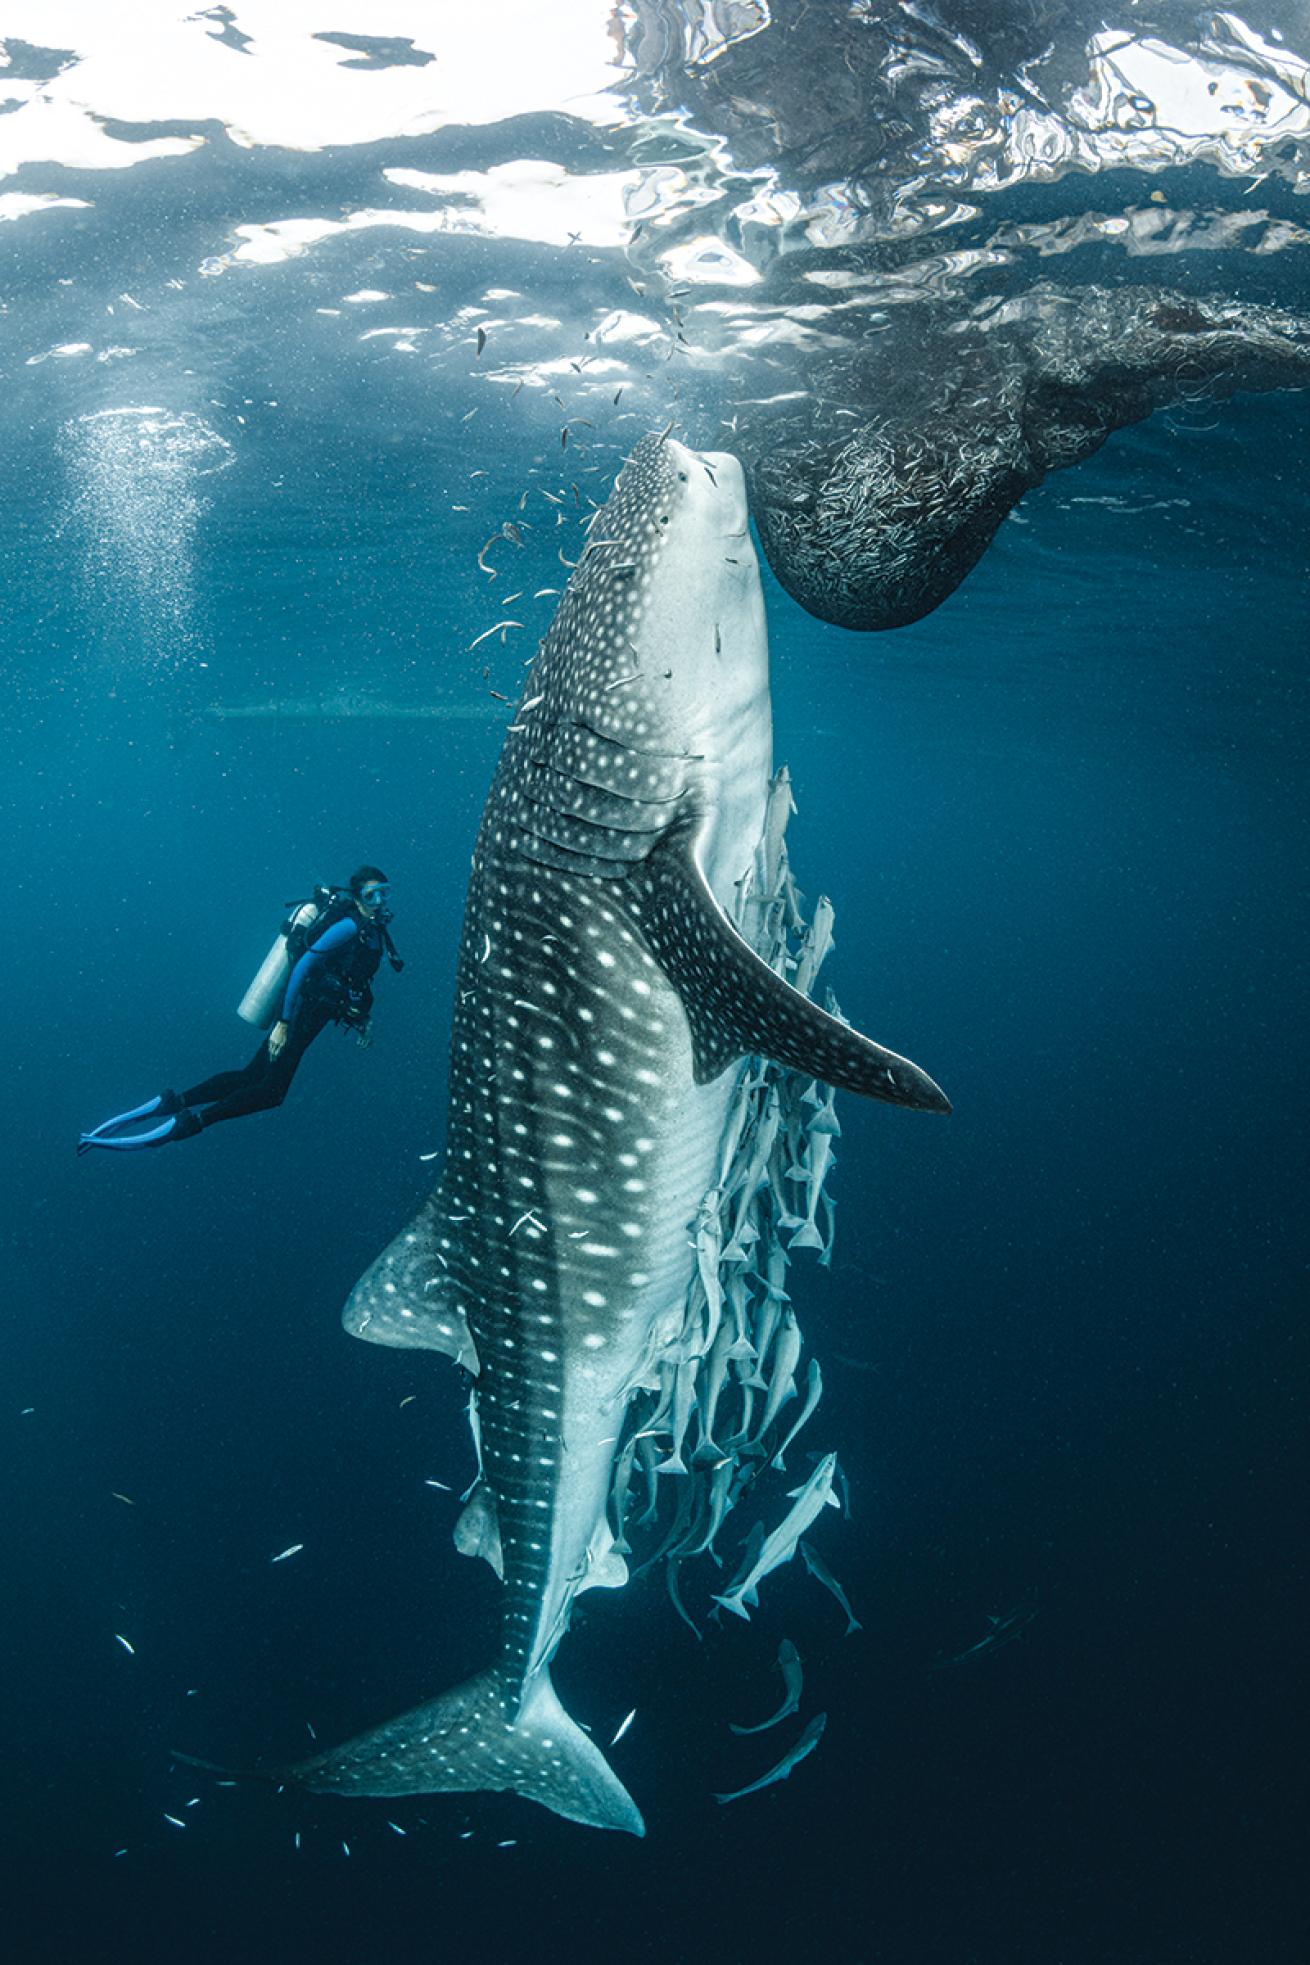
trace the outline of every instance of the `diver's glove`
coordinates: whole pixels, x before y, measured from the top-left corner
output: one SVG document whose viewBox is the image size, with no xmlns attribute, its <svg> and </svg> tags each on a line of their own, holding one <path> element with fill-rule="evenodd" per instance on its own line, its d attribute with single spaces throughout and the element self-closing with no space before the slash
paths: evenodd
<svg viewBox="0 0 1310 1965">
<path fill-rule="evenodd" d="M 356 1042 L 359 1048 L 364 1049 L 371 1048 L 373 1040 L 371 1018 L 367 1018 L 353 1026 Z"/>
</svg>

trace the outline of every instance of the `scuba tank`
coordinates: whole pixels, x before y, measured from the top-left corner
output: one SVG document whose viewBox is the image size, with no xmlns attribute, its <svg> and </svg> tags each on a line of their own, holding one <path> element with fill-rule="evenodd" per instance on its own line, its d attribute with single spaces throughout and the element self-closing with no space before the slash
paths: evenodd
<svg viewBox="0 0 1310 1965">
<path fill-rule="evenodd" d="M 294 905 L 241 1001 L 237 1013 L 244 1021 L 258 1028 L 268 1029 L 275 1021 L 282 1002 L 293 964 L 289 941 L 294 935 L 298 953 L 303 951 L 310 930 L 331 903 L 330 890 L 319 888 L 315 898 Z"/>
<path fill-rule="evenodd" d="M 311 899 L 285 903 L 289 911 L 274 942 L 238 1006 L 238 1016 L 257 1028 L 268 1029 L 277 1018 L 292 970 L 312 941 L 335 921 L 352 912 L 353 904 L 350 889 L 317 885 Z M 396 951 L 387 926 L 392 916 L 384 910 L 375 920 L 391 968 L 399 974 L 405 965 Z"/>
</svg>

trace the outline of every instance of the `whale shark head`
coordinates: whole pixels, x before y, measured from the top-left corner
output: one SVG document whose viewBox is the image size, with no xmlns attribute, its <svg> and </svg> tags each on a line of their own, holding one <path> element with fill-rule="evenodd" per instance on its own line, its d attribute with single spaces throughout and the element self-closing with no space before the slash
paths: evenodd
<svg viewBox="0 0 1310 1965">
<path fill-rule="evenodd" d="M 652 435 L 638 443 L 590 528 L 584 553 L 529 677 L 517 731 L 537 768 L 651 808 L 648 819 L 669 823 L 672 803 L 691 792 L 713 808 L 751 802 L 750 824 L 758 831 L 760 790 L 771 752 L 767 641 L 759 568 L 750 536 L 744 475 L 735 457 L 692 449 Z M 620 816 L 611 806 L 589 811 L 583 803 L 576 815 L 607 827 Z"/>
<path fill-rule="evenodd" d="M 645 690 L 629 698 L 630 684 L 603 692 L 602 715 L 622 721 L 644 713 L 650 732 L 694 751 L 715 750 L 738 717 L 767 710 L 767 638 L 758 565 L 750 534 L 745 478 L 738 460 L 725 453 L 695 451 L 657 436 L 638 445 L 591 534 L 633 539 L 635 550 L 628 555 L 622 545 L 606 549 L 620 565 L 634 563 L 632 621 L 626 635 L 627 673 L 640 666 Z"/>
</svg>

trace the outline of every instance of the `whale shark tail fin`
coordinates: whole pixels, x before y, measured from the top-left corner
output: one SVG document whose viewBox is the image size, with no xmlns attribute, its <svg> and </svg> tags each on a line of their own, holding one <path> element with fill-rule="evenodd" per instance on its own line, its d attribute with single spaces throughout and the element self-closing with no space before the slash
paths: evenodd
<svg viewBox="0 0 1310 1965">
<path fill-rule="evenodd" d="M 284 1777 L 317 1792 L 386 1796 L 439 1792 L 514 1791 L 575 1823 L 645 1835 L 640 1812 L 595 1745 L 565 1711 L 544 1668 L 530 1682 L 520 1702 L 505 1675 L 493 1669 L 468 1680 L 438 1698 L 285 1772 Z"/>
</svg>

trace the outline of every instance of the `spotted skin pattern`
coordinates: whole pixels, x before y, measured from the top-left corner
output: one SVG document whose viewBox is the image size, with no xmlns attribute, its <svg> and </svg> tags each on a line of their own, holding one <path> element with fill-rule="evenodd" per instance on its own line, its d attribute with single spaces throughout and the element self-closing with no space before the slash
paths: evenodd
<svg viewBox="0 0 1310 1965">
<path fill-rule="evenodd" d="M 626 1404 L 677 1335 L 695 1252 L 688 1229 L 708 1188 L 747 1049 L 769 1033 L 761 975 L 750 977 L 750 1045 L 733 1025 L 731 963 L 754 963 L 781 1002 L 792 1048 L 805 1045 L 793 1008 L 831 1043 L 861 1046 L 860 1070 L 906 1066 L 801 999 L 761 964 L 725 921 L 764 826 L 772 744 L 763 602 L 738 463 L 651 436 L 638 445 L 600 513 L 527 682 L 493 782 L 475 851 L 457 973 L 446 1164 L 431 1201 L 359 1284 L 344 1315 L 348 1329 L 373 1341 L 446 1351 L 476 1375 L 471 1405 L 483 1471 L 457 1540 L 503 1573 L 502 1642 L 496 1665 L 463 1687 L 295 1770 L 309 1786 L 370 1795 L 511 1786 L 571 1819 L 642 1833 L 639 1813 L 599 1753 L 556 1701 L 548 1669 L 578 1590 L 627 1580 L 607 1520 L 606 1498 Z M 679 956 L 714 943 L 719 950 L 704 992 Z"/>
</svg>

